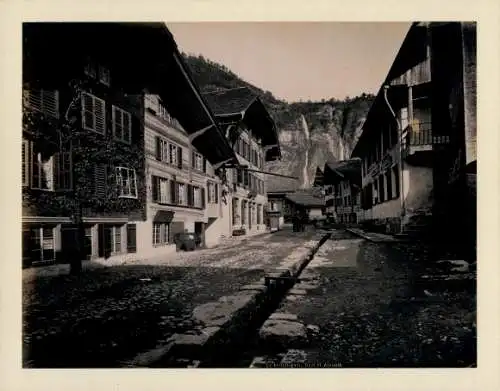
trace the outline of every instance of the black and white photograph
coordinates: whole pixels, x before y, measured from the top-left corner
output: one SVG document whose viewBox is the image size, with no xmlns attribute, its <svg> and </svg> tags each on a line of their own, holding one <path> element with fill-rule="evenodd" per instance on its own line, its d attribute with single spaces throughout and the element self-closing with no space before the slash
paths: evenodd
<svg viewBox="0 0 500 391">
<path fill-rule="evenodd" d="M 476 23 L 471 21 L 343 22 L 34 22 L 22 24 L 22 265 L 22 368 L 473 368 L 477 367 L 476 242 L 476 95 Z"/>
</svg>

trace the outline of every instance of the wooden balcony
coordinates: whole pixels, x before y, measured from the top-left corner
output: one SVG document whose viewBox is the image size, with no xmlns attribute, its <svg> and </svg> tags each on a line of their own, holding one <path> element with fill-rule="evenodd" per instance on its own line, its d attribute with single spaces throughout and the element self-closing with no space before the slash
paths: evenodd
<svg viewBox="0 0 500 391">
<path fill-rule="evenodd" d="M 437 135 L 433 135 L 432 129 L 430 123 L 420 123 L 417 128 L 409 126 L 403 131 L 402 140 L 403 140 L 402 151 L 403 158 L 410 164 L 417 165 L 430 166 L 432 163 L 431 156 L 434 145 L 444 145 L 449 144 L 450 141 L 449 136 Z"/>
</svg>

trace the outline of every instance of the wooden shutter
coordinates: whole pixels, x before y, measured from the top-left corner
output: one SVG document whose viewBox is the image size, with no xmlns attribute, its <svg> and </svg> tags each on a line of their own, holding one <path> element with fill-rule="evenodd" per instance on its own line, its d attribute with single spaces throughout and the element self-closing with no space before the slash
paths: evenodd
<svg viewBox="0 0 500 391">
<path fill-rule="evenodd" d="M 191 156 L 191 167 L 194 168 L 196 167 L 196 154 L 193 150 Z"/>
<path fill-rule="evenodd" d="M 206 205 L 205 194 L 205 188 L 201 188 L 200 190 L 201 196 L 201 205 L 203 209 L 204 209 Z"/>
<path fill-rule="evenodd" d="M 156 160 L 161 161 L 162 153 L 162 147 L 161 138 L 157 136 L 155 138 L 155 152 Z"/>
<path fill-rule="evenodd" d="M 95 195 L 99 196 L 103 196 L 102 197 L 106 195 L 107 181 L 107 168 L 105 165 L 99 164 L 95 166 L 94 171 L 94 185 Z"/>
<path fill-rule="evenodd" d="M 160 178 L 156 176 L 151 176 L 152 188 L 152 198 L 153 202 L 157 202 L 160 200 L 159 191 L 159 180 Z"/>
<path fill-rule="evenodd" d="M 219 200 L 219 187 L 217 183 L 214 184 L 215 188 L 215 203 L 218 203 L 219 202 L 218 198 Z"/>
<path fill-rule="evenodd" d="M 188 184 L 187 187 L 187 204 L 192 207 L 194 204 L 194 188 L 192 185 Z"/>
<path fill-rule="evenodd" d="M 177 148 L 178 158 L 177 162 L 179 170 L 180 169 L 182 169 L 183 165 L 182 159 L 183 159 L 182 147 L 178 146 Z"/>
<path fill-rule="evenodd" d="M 82 96 L 82 128 L 89 130 L 94 130 L 95 128 L 93 111 L 93 96 L 87 93 L 83 93 Z"/>
<path fill-rule="evenodd" d="M 207 162 L 205 158 L 203 156 L 203 172 L 206 173 L 207 171 Z"/>
<path fill-rule="evenodd" d="M 137 243 L 136 238 L 136 224 L 127 224 L 127 252 L 130 253 L 135 253 L 137 249 L 136 244 Z"/>
<path fill-rule="evenodd" d="M 171 180 L 170 183 L 171 199 L 171 203 L 173 204 L 177 204 L 177 186 L 177 182 L 173 180 Z"/>
<path fill-rule="evenodd" d="M 58 91 L 41 90 L 42 106 L 42 111 L 46 114 L 57 118 L 59 113 L 58 106 Z"/>
<path fill-rule="evenodd" d="M 100 99 L 101 98 L 94 97 L 94 103 L 95 127 L 95 131 L 104 134 L 106 126 L 105 121 L 105 104 L 104 100 Z"/>
</svg>

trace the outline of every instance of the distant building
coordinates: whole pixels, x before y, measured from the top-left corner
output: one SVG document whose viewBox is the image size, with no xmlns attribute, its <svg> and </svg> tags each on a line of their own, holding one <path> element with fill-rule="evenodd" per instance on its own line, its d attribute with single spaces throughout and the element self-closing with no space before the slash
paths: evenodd
<svg viewBox="0 0 500 391">
<path fill-rule="evenodd" d="M 286 198 L 287 195 L 293 193 L 298 190 L 300 186 L 298 180 L 290 179 L 283 179 L 277 183 L 279 183 L 279 185 L 270 186 L 267 190 L 268 204 L 266 212 L 267 214 L 267 225 L 271 227 L 271 218 L 277 217 L 278 221 L 277 229 L 281 229 L 284 225 L 292 222 L 293 210 L 292 202 Z"/>
<path fill-rule="evenodd" d="M 298 213 L 303 214 L 311 220 L 315 220 L 322 219 L 324 215 L 325 202 L 325 198 L 322 193 L 322 192 L 311 189 L 301 189 L 286 195 L 285 198 L 290 206 L 292 216 Z"/>
<path fill-rule="evenodd" d="M 476 157 L 476 23 L 443 22 L 413 23 L 367 116 L 360 138 L 351 155 L 362 159 L 362 207 L 361 220 L 381 229 L 412 234 L 433 232 L 440 237 L 441 242 L 449 241 L 450 247 L 464 246 L 468 248 L 464 253 L 475 247 L 475 195 L 474 187 L 468 189 L 467 183 L 475 183 Z M 476 256 L 469 252 L 470 257 Z"/>
<path fill-rule="evenodd" d="M 219 125 L 236 154 L 238 161 L 237 165 L 229 166 L 222 175 L 223 182 L 222 193 L 222 217 L 216 225 L 218 232 L 225 236 L 240 235 L 250 235 L 264 232 L 266 228 L 264 220 L 264 210 L 268 202 L 266 193 L 265 174 L 258 171 L 264 171 L 264 162 L 278 159 L 281 155 L 278 136 L 274 122 L 260 98 L 247 87 L 224 90 L 203 94 L 214 113 Z"/>
<path fill-rule="evenodd" d="M 325 163 L 324 172 L 324 181 L 326 214 L 333 216 L 337 222 L 347 224 L 354 224 L 358 222 L 361 211 L 361 160 L 357 159 L 339 161 Z"/>
</svg>

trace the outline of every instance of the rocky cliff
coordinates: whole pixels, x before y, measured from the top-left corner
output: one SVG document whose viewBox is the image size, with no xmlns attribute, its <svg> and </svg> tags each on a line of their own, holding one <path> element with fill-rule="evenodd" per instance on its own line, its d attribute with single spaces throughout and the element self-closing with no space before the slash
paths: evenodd
<svg viewBox="0 0 500 391">
<path fill-rule="evenodd" d="M 318 166 L 322 169 L 326 160 L 340 160 L 348 158 L 359 136 L 361 126 L 375 96 L 366 94 L 353 98 L 348 98 L 344 100 L 332 99 L 315 102 L 300 102 L 288 103 L 275 98 L 271 92 L 263 90 L 244 81 L 224 66 L 201 57 L 185 56 L 186 60 L 195 78 L 203 92 L 246 86 L 259 94 L 275 121 L 278 129 L 282 152 L 282 161 L 267 163 L 266 170 L 276 173 L 299 177 L 299 187 L 310 187 L 313 183 L 315 171 Z M 279 177 L 268 176 L 268 189 L 276 189 L 282 186 L 287 181 Z"/>
</svg>

